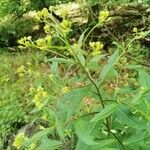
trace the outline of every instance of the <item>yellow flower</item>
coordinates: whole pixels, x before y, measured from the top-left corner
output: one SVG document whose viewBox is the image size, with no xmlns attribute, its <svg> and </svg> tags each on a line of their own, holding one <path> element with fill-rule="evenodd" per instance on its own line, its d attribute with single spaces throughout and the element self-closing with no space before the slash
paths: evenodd
<svg viewBox="0 0 150 150">
<path fill-rule="evenodd" d="M 99 22 L 102 23 L 108 19 L 108 17 L 110 14 L 108 10 L 103 10 L 105 11 L 100 11 L 99 16 Z"/>
<path fill-rule="evenodd" d="M 18 149 L 20 149 L 26 139 L 25 134 L 23 133 L 19 133 L 15 138 L 14 143 L 13 141 L 13 146 L 14 146 Z"/>
<path fill-rule="evenodd" d="M 70 90 L 70 88 L 66 86 L 62 88 L 62 93 L 65 94 L 69 92 Z"/>
<path fill-rule="evenodd" d="M 38 87 L 36 91 L 37 92 L 34 97 L 33 99 L 33 103 L 34 102 L 36 107 L 39 109 L 42 109 L 40 108 L 44 107 L 45 104 L 48 97 L 48 95 L 46 91 L 43 91 L 45 90 L 41 87 Z"/>
<path fill-rule="evenodd" d="M 89 46 L 90 46 L 93 52 L 91 53 L 94 55 L 99 55 L 101 53 L 101 49 L 103 49 L 103 45 L 104 47 L 103 43 L 102 43 L 98 41 L 96 42 L 89 42 Z"/>
<path fill-rule="evenodd" d="M 68 9 L 69 8 L 65 7 L 60 10 L 61 12 L 62 17 L 65 18 L 66 18 L 66 17 L 68 13 Z"/>
<path fill-rule="evenodd" d="M 17 73 L 21 73 L 25 72 L 25 66 L 21 65 L 23 66 L 21 66 L 17 69 Z"/>
<path fill-rule="evenodd" d="M 49 25 L 45 25 L 44 27 L 44 31 L 47 33 L 50 32 L 50 26 Z"/>
<path fill-rule="evenodd" d="M 37 42 L 36 40 L 37 46 L 41 47 L 45 45 L 45 43 L 44 39 L 41 38 L 37 40 Z"/>
<path fill-rule="evenodd" d="M 46 17 L 50 14 L 49 13 L 47 8 L 43 8 L 42 10 L 38 12 L 39 17 Z"/>
<path fill-rule="evenodd" d="M 72 47 L 67 50 L 71 53 L 69 54 L 74 54 L 72 53 L 78 51 L 78 45 L 79 44 L 75 43 L 71 46 Z"/>
<path fill-rule="evenodd" d="M 60 24 L 60 25 L 62 32 L 67 33 L 72 30 L 70 29 L 71 27 L 71 22 L 67 20 L 64 19 Z"/>
</svg>

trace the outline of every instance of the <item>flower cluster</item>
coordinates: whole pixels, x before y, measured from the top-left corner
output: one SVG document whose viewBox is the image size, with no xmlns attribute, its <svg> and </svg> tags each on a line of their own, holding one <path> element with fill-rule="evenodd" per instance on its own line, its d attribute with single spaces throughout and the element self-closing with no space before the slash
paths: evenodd
<svg viewBox="0 0 150 150">
<path fill-rule="evenodd" d="M 103 10 L 105 11 L 100 11 L 99 16 L 99 23 L 103 23 L 103 22 L 107 21 L 108 18 L 110 14 L 108 10 Z"/>
<path fill-rule="evenodd" d="M 103 49 L 103 45 L 104 47 L 103 43 L 102 43 L 98 41 L 96 42 L 89 42 L 89 46 L 90 46 L 93 52 L 91 53 L 94 55 L 98 55 L 102 52 L 99 50 Z"/>
<path fill-rule="evenodd" d="M 48 97 L 48 95 L 46 91 L 43 91 L 45 90 L 41 87 L 39 87 L 36 89 L 36 93 L 33 99 L 33 101 L 36 107 L 39 109 L 43 108 L 45 104 Z"/>
<path fill-rule="evenodd" d="M 30 36 L 26 37 L 24 37 L 18 40 L 19 45 L 20 44 L 19 48 L 30 47 L 32 48 L 33 46 L 32 39 L 31 41 L 32 37 Z"/>
<path fill-rule="evenodd" d="M 49 33 L 50 31 L 50 25 L 46 24 L 44 27 L 44 29 L 45 33 Z"/>
<path fill-rule="evenodd" d="M 38 21 L 41 21 L 41 17 L 43 19 L 48 18 L 49 14 L 50 15 L 47 8 L 43 8 L 40 12 L 39 10 L 38 13 L 36 17 L 37 22 Z"/>
<path fill-rule="evenodd" d="M 66 34 L 70 32 L 71 30 L 71 22 L 67 20 L 64 19 L 60 24 L 60 28 L 62 33 Z"/>
<path fill-rule="evenodd" d="M 26 72 L 25 68 L 26 67 L 22 65 L 17 69 L 17 73 L 20 78 L 24 76 Z"/>
<path fill-rule="evenodd" d="M 15 138 L 14 143 L 13 141 L 13 146 L 17 148 L 18 149 L 20 149 L 27 138 L 26 136 L 25 138 L 25 134 L 22 132 L 23 133 L 19 133 Z"/>
<path fill-rule="evenodd" d="M 70 90 L 70 88 L 66 86 L 62 88 L 62 94 L 65 94 L 69 92 Z"/>
<path fill-rule="evenodd" d="M 48 48 L 48 46 L 51 46 L 52 38 L 52 36 L 48 35 L 44 38 L 39 38 L 36 42 L 37 47 L 41 50 L 46 50 L 44 49 Z"/>
</svg>

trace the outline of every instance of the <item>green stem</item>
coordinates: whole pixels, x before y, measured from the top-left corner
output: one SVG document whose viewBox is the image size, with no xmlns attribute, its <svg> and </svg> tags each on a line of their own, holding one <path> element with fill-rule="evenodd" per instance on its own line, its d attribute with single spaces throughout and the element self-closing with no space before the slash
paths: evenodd
<svg viewBox="0 0 150 150">
<path fill-rule="evenodd" d="M 88 33 L 84 39 L 83 43 L 83 45 L 91 33 L 95 28 L 99 26 L 99 23 L 95 25 Z"/>
</svg>

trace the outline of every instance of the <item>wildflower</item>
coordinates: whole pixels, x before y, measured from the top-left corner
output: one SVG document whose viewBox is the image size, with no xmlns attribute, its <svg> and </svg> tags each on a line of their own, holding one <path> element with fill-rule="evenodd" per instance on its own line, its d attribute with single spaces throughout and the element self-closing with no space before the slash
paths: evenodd
<svg viewBox="0 0 150 150">
<path fill-rule="evenodd" d="M 25 38 L 30 41 L 31 41 L 31 38 L 33 37 L 29 36 Z"/>
<path fill-rule="evenodd" d="M 66 33 L 70 32 L 71 28 L 70 30 L 71 26 L 71 22 L 67 20 L 64 19 L 60 24 L 60 29 L 61 27 L 62 32 Z"/>
<path fill-rule="evenodd" d="M 21 65 L 23 66 L 20 66 L 17 70 L 18 75 L 20 78 L 23 77 L 26 71 L 25 68 L 25 66 Z"/>
<path fill-rule="evenodd" d="M 75 43 L 71 46 L 72 47 L 67 50 L 71 53 L 69 54 L 74 54 L 72 53 L 78 51 L 79 48 L 77 43 Z"/>
<path fill-rule="evenodd" d="M 108 19 L 108 17 L 110 14 L 108 10 L 103 10 L 105 11 L 100 11 L 99 16 L 99 22 L 102 23 Z"/>
<path fill-rule="evenodd" d="M 90 46 L 93 52 L 91 53 L 94 55 L 98 55 L 102 52 L 100 50 L 102 49 L 104 45 L 100 42 L 99 41 L 97 42 L 89 42 L 89 46 Z"/>
<path fill-rule="evenodd" d="M 21 66 L 17 69 L 17 73 L 20 73 L 25 72 L 25 66 L 21 65 L 23 66 Z"/>
<path fill-rule="evenodd" d="M 63 7 L 60 11 L 60 15 L 61 14 L 63 18 L 67 18 L 66 17 L 68 13 L 68 8 L 67 7 Z"/>
<path fill-rule="evenodd" d="M 33 103 L 34 102 L 36 107 L 39 109 L 42 109 L 40 108 L 44 107 L 45 104 L 48 97 L 48 95 L 46 91 L 43 91 L 45 90 L 41 87 L 38 87 L 36 91 L 36 93 L 33 99 Z"/>
<path fill-rule="evenodd" d="M 62 93 L 65 94 L 69 92 L 70 90 L 70 88 L 66 86 L 62 88 Z"/>
<path fill-rule="evenodd" d="M 44 39 L 41 38 L 37 40 L 37 42 L 36 40 L 37 46 L 41 47 L 45 45 L 45 43 Z"/>
<path fill-rule="evenodd" d="M 49 13 L 47 8 L 43 8 L 42 10 L 38 12 L 38 15 L 41 19 L 42 17 L 46 17 L 50 14 Z"/>
<path fill-rule="evenodd" d="M 50 26 L 49 25 L 45 25 L 44 27 L 44 31 L 47 33 L 51 32 L 50 31 Z"/>
<path fill-rule="evenodd" d="M 26 139 L 25 134 L 23 133 L 19 133 L 15 138 L 14 143 L 13 141 L 13 146 L 14 146 L 18 149 L 20 149 Z"/>
</svg>

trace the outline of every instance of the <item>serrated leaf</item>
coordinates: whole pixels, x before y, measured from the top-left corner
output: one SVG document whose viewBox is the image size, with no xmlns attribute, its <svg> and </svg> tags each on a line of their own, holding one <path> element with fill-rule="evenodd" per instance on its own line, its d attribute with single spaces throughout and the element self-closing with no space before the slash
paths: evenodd
<svg viewBox="0 0 150 150">
<path fill-rule="evenodd" d="M 112 104 L 105 107 L 105 108 L 100 111 L 101 112 L 96 115 L 95 116 L 91 121 L 92 122 L 93 122 L 97 121 L 102 120 L 108 117 L 113 113 L 116 111 L 119 106 L 118 104 Z"/>
<path fill-rule="evenodd" d="M 102 81 L 103 82 L 107 75 L 110 70 L 111 68 L 112 70 L 112 68 L 116 63 L 119 59 L 120 57 L 119 52 L 119 48 L 118 51 L 117 49 L 109 59 L 108 62 L 103 68 L 100 75 L 99 80 L 101 86 Z"/>
<path fill-rule="evenodd" d="M 77 120 L 74 124 L 76 132 L 76 134 L 77 134 L 79 139 L 81 139 L 81 141 L 88 145 L 94 145 L 98 143 L 94 141 L 92 136 L 91 133 L 92 130 L 94 125 L 93 123 L 88 123 L 90 122 L 86 121 L 79 119 L 81 120 Z"/>
<path fill-rule="evenodd" d="M 58 104 L 63 110 L 67 112 L 67 120 L 68 120 L 70 116 L 74 114 L 79 105 L 82 100 L 87 94 L 89 91 L 89 87 L 83 87 L 85 88 L 80 88 L 71 90 L 70 92 L 66 94 L 59 100 Z"/>
</svg>

